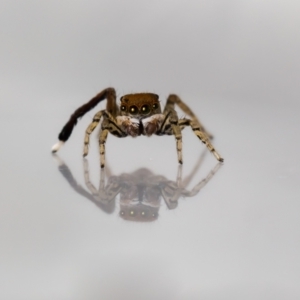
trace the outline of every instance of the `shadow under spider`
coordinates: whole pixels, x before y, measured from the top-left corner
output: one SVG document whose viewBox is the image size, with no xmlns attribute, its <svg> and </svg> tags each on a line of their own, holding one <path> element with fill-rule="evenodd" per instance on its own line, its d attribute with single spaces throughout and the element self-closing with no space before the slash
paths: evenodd
<svg viewBox="0 0 300 300">
<path fill-rule="evenodd" d="M 93 202 L 104 212 L 110 214 L 115 210 L 117 194 L 120 194 L 120 216 L 125 220 L 144 222 L 154 221 L 158 218 L 158 214 L 161 204 L 161 196 L 169 209 L 175 209 L 178 205 L 178 201 L 180 197 L 192 197 L 198 194 L 203 187 L 207 184 L 216 173 L 222 165 L 222 163 L 217 163 L 204 179 L 203 179 L 190 190 L 185 189 L 193 178 L 203 161 L 205 154 L 204 152 L 199 159 L 191 173 L 182 181 L 182 165 L 178 166 L 177 176 L 176 181 L 170 180 L 161 175 L 156 175 L 150 170 L 145 168 L 141 168 L 135 171 L 130 174 L 124 173 L 118 176 L 109 175 L 106 184 L 106 173 L 110 173 L 108 167 L 100 170 L 100 182 L 97 190 L 90 180 L 88 161 L 84 158 L 83 164 L 85 184 L 88 191 L 78 184 L 68 166 L 59 158 L 57 154 L 53 155 L 58 164 L 58 168 L 60 172 L 76 192 Z"/>
</svg>

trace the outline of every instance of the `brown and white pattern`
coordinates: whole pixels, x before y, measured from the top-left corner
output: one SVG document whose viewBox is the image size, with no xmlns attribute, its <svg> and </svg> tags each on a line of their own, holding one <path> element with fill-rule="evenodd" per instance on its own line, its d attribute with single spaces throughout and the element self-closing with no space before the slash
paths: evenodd
<svg viewBox="0 0 300 300">
<path fill-rule="evenodd" d="M 102 119 L 99 141 L 100 162 L 102 169 L 105 165 L 105 145 L 108 133 L 120 138 L 129 136 L 136 137 L 142 135 L 150 136 L 154 134 L 159 136 L 164 135 L 174 135 L 176 140 L 176 146 L 178 158 L 178 162 L 182 165 L 182 131 L 185 127 L 190 126 L 195 134 L 207 147 L 211 151 L 218 161 L 223 162 L 223 159 L 215 149 L 210 140 L 213 136 L 206 131 L 204 127 L 189 107 L 176 95 L 172 94 L 168 97 L 166 105 L 162 113 L 158 95 L 151 93 L 143 93 L 129 94 L 125 95 L 120 98 L 120 107 L 116 102 L 116 93 L 114 88 L 106 88 L 88 102 L 77 109 L 72 115 L 58 136 L 59 142 L 52 147 L 52 152 L 57 152 L 61 147 L 69 138 L 78 119 L 93 108 L 100 102 L 106 99 L 107 101 L 106 109 L 96 113 L 91 124 L 88 127 L 85 134 L 83 156 L 87 156 L 90 139 L 90 135 Z M 175 104 L 183 110 L 191 119 L 185 118 L 179 119 L 175 108 Z"/>
</svg>

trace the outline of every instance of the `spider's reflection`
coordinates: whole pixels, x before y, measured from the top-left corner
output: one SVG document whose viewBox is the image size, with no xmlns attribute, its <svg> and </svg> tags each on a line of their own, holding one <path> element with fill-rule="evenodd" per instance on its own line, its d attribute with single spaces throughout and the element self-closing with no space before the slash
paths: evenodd
<svg viewBox="0 0 300 300">
<path fill-rule="evenodd" d="M 218 163 L 207 175 L 204 179 L 203 179 L 189 191 L 186 187 L 192 179 L 202 163 L 204 155 L 202 155 L 189 176 L 182 180 L 182 166 L 179 164 L 176 181 L 172 181 L 161 175 L 156 175 L 148 169 L 142 168 L 135 171 L 130 174 L 124 173 L 118 176 L 109 175 L 109 168 L 101 169 L 99 187 L 97 190 L 90 180 L 88 161 L 83 159 L 84 177 L 86 186 L 88 191 L 78 184 L 67 165 L 56 155 L 53 155 L 58 163 L 60 172 L 76 192 L 93 202 L 106 213 L 111 213 L 115 210 L 117 194 L 120 194 L 119 200 L 120 206 L 120 215 L 123 219 L 128 220 L 142 222 L 153 221 L 158 218 L 158 214 L 161 204 L 161 198 L 163 198 L 165 203 L 169 209 L 177 208 L 179 197 L 192 197 L 198 194 L 201 190 L 219 169 L 222 164 Z M 106 172 L 109 176 L 105 185 Z"/>
</svg>

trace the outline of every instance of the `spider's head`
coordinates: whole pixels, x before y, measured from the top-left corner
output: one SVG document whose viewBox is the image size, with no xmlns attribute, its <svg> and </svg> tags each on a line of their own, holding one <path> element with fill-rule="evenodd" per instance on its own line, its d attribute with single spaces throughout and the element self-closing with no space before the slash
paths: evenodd
<svg viewBox="0 0 300 300">
<path fill-rule="evenodd" d="M 139 93 L 135 94 L 129 94 L 122 96 L 120 100 L 121 102 L 120 107 L 121 115 L 128 116 L 133 118 L 140 119 L 148 117 L 152 115 L 161 113 L 161 109 L 159 101 L 159 97 L 157 94 L 149 93 Z"/>
</svg>

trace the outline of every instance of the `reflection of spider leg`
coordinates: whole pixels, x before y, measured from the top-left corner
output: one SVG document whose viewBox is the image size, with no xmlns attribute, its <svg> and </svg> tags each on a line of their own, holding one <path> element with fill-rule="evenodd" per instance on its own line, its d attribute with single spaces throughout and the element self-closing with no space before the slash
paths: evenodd
<svg viewBox="0 0 300 300">
<path fill-rule="evenodd" d="M 87 185 L 87 181 L 89 182 L 88 186 L 89 188 L 92 192 L 92 194 L 88 192 L 78 184 L 67 165 L 57 156 L 59 155 L 53 155 L 53 156 L 58 164 L 60 172 L 74 190 L 78 193 L 91 201 L 103 210 L 103 211 L 107 213 L 111 213 L 114 211 L 115 207 L 115 201 L 111 201 L 107 202 L 99 200 L 99 196 L 97 191 L 91 183 L 90 184 L 89 178 L 89 174 L 88 165 L 86 160 L 84 160 L 84 171 L 85 171 L 84 175 Z"/>
<path fill-rule="evenodd" d="M 165 183 L 164 181 L 161 191 L 162 196 L 166 204 L 169 209 L 175 209 L 178 205 L 178 200 L 182 194 L 182 189 L 178 187 L 176 183 L 172 181 L 166 181 Z"/>
<path fill-rule="evenodd" d="M 183 190 L 182 191 L 182 195 L 186 197 L 192 197 L 199 193 L 199 192 L 211 179 L 217 172 L 222 165 L 222 163 L 217 163 L 217 164 L 208 174 L 205 179 L 201 180 L 191 191 Z"/>
<path fill-rule="evenodd" d="M 176 104 L 180 107 L 182 111 L 192 118 L 193 122 L 195 123 L 200 127 L 201 131 L 205 132 L 206 134 L 210 139 L 214 137 L 208 132 L 205 129 L 191 109 L 180 99 L 180 97 L 174 94 L 170 94 L 167 100 L 167 102 L 165 108 L 165 112 L 168 107 L 172 107 L 174 109 L 175 104 Z"/>
<path fill-rule="evenodd" d="M 98 190 L 101 191 L 99 190 L 104 190 L 105 188 L 106 178 L 106 174 L 104 169 L 102 167 L 100 170 L 100 179 L 99 186 Z"/>
<path fill-rule="evenodd" d="M 164 200 L 166 204 L 169 209 L 175 209 L 178 205 L 178 199 L 180 198 L 182 189 L 182 165 L 178 165 L 177 173 L 176 182 L 169 180 L 166 179 L 162 177 L 158 180 L 160 181 L 159 185 L 161 186 L 161 193 Z"/>
<path fill-rule="evenodd" d="M 195 134 L 207 147 L 213 154 L 216 158 L 218 161 L 223 162 L 224 160 L 220 155 L 215 149 L 213 145 L 211 143 L 208 137 L 205 132 L 201 131 L 201 129 L 198 124 L 189 119 L 183 118 L 184 119 L 180 119 L 178 125 L 179 123 L 180 128 L 184 128 L 184 126 L 190 126 Z"/>
<path fill-rule="evenodd" d="M 58 164 L 59 171 L 68 182 L 73 189 L 78 193 L 88 199 L 94 202 L 94 197 L 83 188 L 79 185 L 73 176 L 70 170 L 66 164 L 57 156 L 59 155 L 53 155 L 53 156 Z"/>
<path fill-rule="evenodd" d="M 183 179 L 185 180 L 182 180 L 182 187 L 187 187 L 190 182 L 193 178 L 199 169 L 203 161 L 205 156 L 207 153 L 206 149 L 204 149 L 197 162 L 194 166 L 194 167 L 190 174 Z"/>
<path fill-rule="evenodd" d="M 120 191 L 121 187 L 118 180 L 116 180 L 116 177 L 112 176 L 109 179 L 109 181 L 105 187 L 105 177 L 104 179 L 105 174 L 104 170 L 101 170 L 100 177 L 100 183 L 99 185 L 100 187 L 98 191 L 90 181 L 89 170 L 88 165 L 88 161 L 84 159 L 84 167 L 85 181 L 86 185 L 91 192 L 94 196 L 96 201 L 102 203 L 103 205 L 107 205 L 107 203 L 112 202 L 114 203 L 115 198 Z"/>
<path fill-rule="evenodd" d="M 206 178 L 202 180 L 190 191 L 187 190 L 179 185 L 178 184 L 181 180 L 182 179 L 177 177 L 177 183 L 176 183 L 172 181 L 164 180 L 161 184 L 161 192 L 163 197 L 166 204 L 169 209 L 173 209 L 177 207 L 178 203 L 178 199 L 182 196 L 187 197 L 192 197 L 199 193 L 199 192 L 208 182 L 216 173 L 222 165 L 221 163 L 218 163 L 209 173 L 206 177 Z M 203 157 L 203 155 L 201 155 L 200 159 L 196 167 L 196 170 L 193 170 L 192 175 L 193 176 L 195 172 L 199 167 L 202 161 Z M 180 174 L 180 169 L 180 165 L 178 169 L 178 174 Z"/>
<path fill-rule="evenodd" d="M 88 161 L 85 159 L 83 159 L 83 163 L 84 175 L 85 183 L 88 189 L 95 198 L 98 198 L 98 191 L 92 183 L 91 183 L 89 175 L 89 168 Z"/>
<path fill-rule="evenodd" d="M 176 180 L 177 186 L 181 188 L 182 186 L 182 165 L 178 165 L 177 176 Z"/>
</svg>

